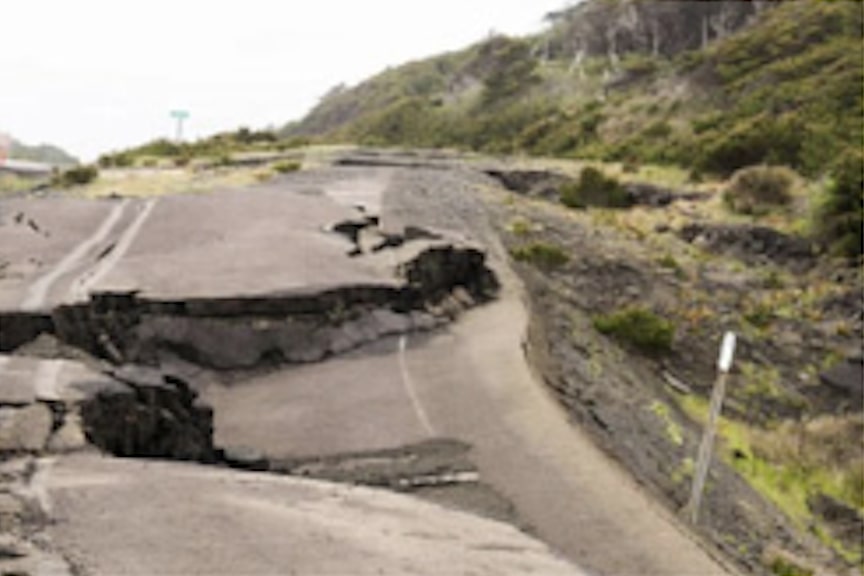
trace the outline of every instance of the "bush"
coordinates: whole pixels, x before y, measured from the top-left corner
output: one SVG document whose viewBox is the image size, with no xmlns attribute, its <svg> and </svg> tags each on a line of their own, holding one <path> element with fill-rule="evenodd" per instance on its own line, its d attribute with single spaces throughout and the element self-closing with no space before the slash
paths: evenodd
<svg viewBox="0 0 864 576">
<path fill-rule="evenodd" d="M 862 241 L 862 228 L 864 228 L 864 155 L 859 151 L 849 151 L 842 156 L 831 171 L 831 181 L 828 187 L 826 198 L 815 214 L 817 234 L 833 254 L 850 258 L 856 258 L 862 256 Z"/>
<path fill-rule="evenodd" d="M 733 212 L 756 215 L 764 214 L 775 208 L 781 208 L 789 205 L 792 199 L 791 190 L 797 178 L 795 172 L 785 167 L 769 166 L 752 166 L 735 172 L 723 196 L 724 202 Z"/>
<path fill-rule="evenodd" d="M 632 307 L 607 315 L 601 315 L 594 318 L 594 327 L 600 332 L 631 345 L 645 352 L 653 354 L 668 352 L 671 348 L 675 330 L 672 323 L 649 310 L 638 307 Z"/>
<path fill-rule="evenodd" d="M 585 208 L 589 206 L 615 208 L 626 208 L 632 206 L 632 201 L 624 188 L 616 179 L 606 176 L 596 168 L 588 167 L 582 170 L 579 180 L 564 184 L 560 190 L 561 201 L 566 206 L 572 208 Z"/>
<path fill-rule="evenodd" d="M 700 136 L 698 143 L 701 153 L 696 159 L 696 168 L 704 172 L 727 176 L 744 167 L 764 163 L 782 164 L 799 167 L 801 150 L 806 133 L 806 128 L 797 116 L 791 115 L 787 117 L 777 118 L 762 116 L 744 120 L 735 125 L 706 132 Z"/>
<path fill-rule="evenodd" d="M 133 166 L 134 162 L 134 157 L 127 153 L 119 152 L 114 154 L 107 154 L 100 157 L 98 161 L 99 166 L 106 168 L 125 168 Z"/>
<path fill-rule="evenodd" d="M 53 185 L 66 188 L 76 186 L 80 186 L 88 184 L 92 182 L 98 178 L 99 172 L 97 167 L 92 165 L 86 165 L 70 168 L 56 175 L 53 180 Z"/>
<path fill-rule="evenodd" d="M 557 269 L 565 265 L 569 262 L 569 256 L 561 247 L 543 243 L 534 243 L 517 248 L 511 251 L 513 258 L 521 262 L 526 262 L 545 270 L 550 270 Z"/>
<path fill-rule="evenodd" d="M 280 174 L 284 174 L 298 171 L 301 169 L 301 165 L 299 162 L 285 161 L 280 161 L 273 165 L 273 170 Z"/>
</svg>

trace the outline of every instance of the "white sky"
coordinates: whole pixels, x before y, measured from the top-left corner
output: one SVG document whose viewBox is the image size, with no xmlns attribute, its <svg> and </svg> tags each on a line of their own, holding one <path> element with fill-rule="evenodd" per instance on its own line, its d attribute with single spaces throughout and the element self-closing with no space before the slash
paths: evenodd
<svg viewBox="0 0 864 576">
<path fill-rule="evenodd" d="M 328 89 L 342 82 L 354 84 L 391 65 L 467 46 L 485 37 L 491 31 L 522 35 L 541 29 L 543 14 L 566 5 L 568 0 L 429 0 L 422 2 L 387 0 L 317 0 L 303 3 L 274 0 L 215 1 L 163 0 L 8 0 L 0 11 L 0 128 L 28 144 L 52 142 L 89 161 L 100 153 L 172 134 L 169 110 L 179 108 L 191 111 L 187 134 L 192 138 L 244 125 L 259 128 L 301 118 Z"/>
</svg>

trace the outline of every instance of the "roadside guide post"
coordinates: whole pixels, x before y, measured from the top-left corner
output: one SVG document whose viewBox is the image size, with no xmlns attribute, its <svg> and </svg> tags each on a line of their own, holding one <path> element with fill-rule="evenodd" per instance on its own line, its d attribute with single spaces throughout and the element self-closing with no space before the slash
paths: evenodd
<svg viewBox="0 0 864 576">
<path fill-rule="evenodd" d="M 734 333 L 728 331 L 724 336 L 717 365 L 718 375 L 712 394 L 707 425 L 700 445 L 690 500 L 687 507 L 692 525 L 698 523 L 701 501 L 705 483 L 710 466 L 717 424 L 722 408 L 728 374 L 732 366 L 736 343 L 736 337 Z"/>
</svg>

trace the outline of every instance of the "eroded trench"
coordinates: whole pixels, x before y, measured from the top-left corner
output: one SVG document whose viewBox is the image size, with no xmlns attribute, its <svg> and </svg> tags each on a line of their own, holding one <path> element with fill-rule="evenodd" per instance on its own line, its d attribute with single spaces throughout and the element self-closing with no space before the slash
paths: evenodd
<svg viewBox="0 0 864 576">
<path fill-rule="evenodd" d="M 86 303 L 60 306 L 48 312 L 0 312 L 0 354 L 15 357 L 74 358 L 90 365 L 94 378 L 77 384 L 72 398 L 37 398 L 36 404 L 51 411 L 51 423 L 43 441 L 0 446 L 0 460 L 20 455 L 70 451 L 85 444 L 117 457 L 170 459 L 370 485 L 418 493 L 440 501 L 440 488 L 478 484 L 478 475 L 468 456 L 469 446 L 451 439 L 436 439 L 393 450 L 331 456 L 275 459 L 252 448 L 224 449 L 214 443 L 214 410 L 200 398 L 194 370 L 241 380 L 246 375 L 284 369 L 294 365 L 322 362 L 389 337 L 436 330 L 455 320 L 463 311 L 494 298 L 500 286 L 481 249 L 441 241 L 435 234 L 410 229 L 403 235 L 380 238 L 378 244 L 363 247 L 363 220 L 356 226 L 344 222 L 337 231 L 355 242 L 355 251 L 387 249 L 420 239 L 428 244 L 399 266 L 396 283 L 389 285 L 355 285 L 308 292 L 249 297 L 159 300 L 132 293 L 96 293 Z M 505 520 L 513 516 L 509 505 L 484 488 L 482 513 Z M 10 410 L 24 410 L 27 406 L 6 406 Z M 39 350 L 49 340 L 51 351 Z M 466 499 L 477 501 L 477 493 Z"/>
</svg>

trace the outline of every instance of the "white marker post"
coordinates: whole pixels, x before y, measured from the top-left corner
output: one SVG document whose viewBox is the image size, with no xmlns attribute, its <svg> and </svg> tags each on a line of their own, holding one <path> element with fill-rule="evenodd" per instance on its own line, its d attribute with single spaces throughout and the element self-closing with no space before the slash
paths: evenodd
<svg viewBox="0 0 864 576">
<path fill-rule="evenodd" d="M 718 377 L 712 393 L 708 423 L 700 445 L 690 500 L 687 507 L 690 514 L 690 519 L 693 524 L 698 524 L 699 514 L 704 487 L 711 461 L 717 424 L 722 408 L 727 378 L 733 363 L 736 341 L 735 333 L 727 332 L 724 336 L 717 365 L 718 371 Z"/>
</svg>

